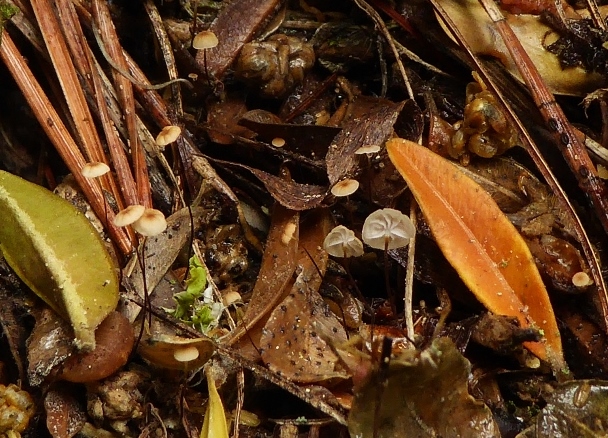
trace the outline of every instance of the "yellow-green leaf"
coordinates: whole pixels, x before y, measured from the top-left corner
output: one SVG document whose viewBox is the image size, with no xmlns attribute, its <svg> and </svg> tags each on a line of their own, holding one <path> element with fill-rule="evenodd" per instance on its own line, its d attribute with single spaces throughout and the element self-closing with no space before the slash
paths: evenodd
<svg viewBox="0 0 608 438">
<path fill-rule="evenodd" d="M 229 438 L 225 413 L 220 396 L 217 391 L 210 367 L 207 367 L 205 374 L 206 374 L 208 386 L 209 398 L 202 428 L 200 438 Z"/>
<path fill-rule="evenodd" d="M 84 215 L 69 203 L 43 188 L 4 171 L 0 171 L 0 249 L 8 263 L 21 279 L 41 298 L 63 317 L 69 321 L 74 329 L 77 347 L 87 350 L 95 347 L 94 330 L 118 304 L 118 280 L 115 267 L 99 235 Z"/>
<path fill-rule="evenodd" d="M 550 362 L 556 372 L 565 368 L 560 334 L 548 295 L 528 247 L 515 228 L 486 191 L 447 160 L 418 144 L 402 139 L 393 139 L 387 142 L 387 148 L 390 159 L 406 181 L 418 203 L 442 252 L 468 287 L 489 310 L 497 314 L 517 317 L 522 327 L 537 327 L 544 335 L 543 342 L 528 342 L 523 344 L 539 358 Z"/>
</svg>

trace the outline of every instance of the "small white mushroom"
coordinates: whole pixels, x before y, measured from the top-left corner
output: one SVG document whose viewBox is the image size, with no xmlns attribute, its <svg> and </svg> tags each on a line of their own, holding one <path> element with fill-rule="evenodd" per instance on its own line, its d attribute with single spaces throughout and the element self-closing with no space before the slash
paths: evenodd
<svg viewBox="0 0 608 438">
<path fill-rule="evenodd" d="M 271 143 L 274 147 L 278 147 L 279 148 L 285 146 L 286 142 L 285 139 L 278 137 L 272 139 Z"/>
<path fill-rule="evenodd" d="M 415 228 L 408 216 L 395 209 L 385 208 L 374 212 L 367 217 L 364 223 L 362 234 L 362 238 L 365 243 L 373 248 L 380 249 L 392 249 L 407 246 L 416 232 Z"/>
<path fill-rule="evenodd" d="M 181 133 L 181 127 L 173 125 L 169 125 L 162 128 L 155 141 L 158 146 L 163 147 L 177 140 L 177 139 Z"/>
<path fill-rule="evenodd" d="M 572 280 L 573 285 L 578 288 L 585 288 L 593 284 L 593 280 L 590 277 L 586 272 L 578 272 L 573 275 Z"/>
<path fill-rule="evenodd" d="M 195 345 L 188 345 L 174 350 L 173 355 L 174 359 L 180 362 L 189 362 L 195 360 L 199 357 L 199 352 Z"/>
<path fill-rule="evenodd" d="M 217 46 L 219 42 L 217 36 L 213 32 L 209 31 L 202 31 L 195 35 L 192 42 L 192 46 L 194 49 L 201 50 L 213 48 Z"/>
<path fill-rule="evenodd" d="M 332 229 L 325 238 L 323 244 L 323 248 L 331 255 L 335 257 L 357 257 L 363 255 L 364 251 L 362 242 L 355 235 L 353 231 L 342 225 L 339 225 Z"/>
<path fill-rule="evenodd" d="M 337 197 L 341 197 L 348 196 L 354 193 L 359 187 L 359 182 L 353 179 L 345 179 L 340 181 L 334 185 L 331 189 L 332 194 Z"/>
<path fill-rule="evenodd" d="M 143 213 L 139 219 L 132 224 L 134 230 L 144 236 L 153 236 L 162 233 L 168 227 L 163 213 L 155 209 L 147 208 Z"/>
<path fill-rule="evenodd" d="M 105 174 L 109 172 L 110 170 L 109 166 L 102 162 L 91 162 L 85 164 L 81 170 L 82 175 L 87 178 L 96 178 Z"/>
<path fill-rule="evenodd" d="M 117 213 L 113 221 L 115 226 L 119 227 L 123 227 L 132 224 L 140 218 L 144 214 L 145 208 L 143 205 L 130 205 L 121 211 Z"/>
<path fill-rule="evenodd" d="M 368 154 L 372 154 L 380 152 L 381 149 L 379 145 L 363 145 L 353 152 L 358 155 Z"/>
</svg>

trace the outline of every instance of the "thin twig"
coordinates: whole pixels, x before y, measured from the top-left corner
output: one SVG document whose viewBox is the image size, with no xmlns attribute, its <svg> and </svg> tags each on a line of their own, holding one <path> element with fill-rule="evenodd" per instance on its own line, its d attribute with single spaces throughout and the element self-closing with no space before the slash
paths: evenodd
<svg viewBox="0 0 608 438">
<path fill-rule="evenodd" d="M 409 243 L 407 264 L 405 280 L 404 313 L 405 311 L 406 330 L 407 336 L 411 341 L 415 341 L 415 335 L 413 317 L 413 291 L 414 269 L 415 255 L 416 235 L 414 234 Z M 417 202 L 413 196 L 410 205 L 410 218 L 415 229 L 416 227 L 416 220 Z"/>
<path fill-rule="evenodd" d="M 354 0 L 358 7 L 364 11 L 371 18 L 381 31 L 393 53 L 400 72 L 403 78 L 410 99 L 414 99 L 414 94 L 406 72 L 392 37 L 383 20 L 373 7 L 372 7 L 364 0 Z"/>
</svg>

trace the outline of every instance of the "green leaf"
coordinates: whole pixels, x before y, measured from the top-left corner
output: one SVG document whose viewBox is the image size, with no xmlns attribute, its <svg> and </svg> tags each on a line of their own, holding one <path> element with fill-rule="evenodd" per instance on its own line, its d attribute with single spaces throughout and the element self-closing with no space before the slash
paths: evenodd
<svg viewBox="0 0 608 438">
<path fill-rule="evenodd" d="M 217 391 L 210 367 L 207 367 L 205 375 L 206 374 L 208 386 L 209 398 L 202 428 L 200 438 L 229 438 L 225 413 L 224 410 L 221 399 Z"/>
<path fill-rule="evenodd" d="M 198 298 L 205 288 L 207 283 L 206 273 L 205 269 L 196 255 L 195 255 L 190 258 L 189 263 L 189 272 L 190 278 L 186 282 L 187 290 L 190 294 L 197 295 Z"/>
<path fill-rule="evenodd" d="M 8 263 L 21 279 L 41 298 L 59 314 L 70 322 L 74 330 L 78 348 L 92 350 L 95 346 L 94 330 L 118 304 L 118 280 L 115 267 L 99 235 L 84 215 L 69 203 L 43 188 L 0 170 L 0 249 Z"/>
</svg>

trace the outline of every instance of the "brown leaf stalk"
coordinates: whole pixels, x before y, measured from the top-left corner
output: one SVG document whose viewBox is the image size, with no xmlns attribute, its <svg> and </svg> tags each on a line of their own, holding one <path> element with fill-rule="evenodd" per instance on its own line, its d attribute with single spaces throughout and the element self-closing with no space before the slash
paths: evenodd
<svg viewBox="0 0 608 438">
<path fill-rule="evenodd" d="M 131 241 L 123 230 L 113 225 L 114 213 L 112 209 L 107 203 L 98 182 L 86 178 L 80 173 L 86 162 L 84 157 L 66 127 L 30 70 L 27 64 L 10 37 L 5 31 L 2 36 L 2 43 L 0 47 L 0 57 L 6 66 L 30 105 L 34 114 L 79 184 L 90 203 L 95 213 L 100 219 L 123 254 L 129 253 L 132 249 Z"/>
</svg>

